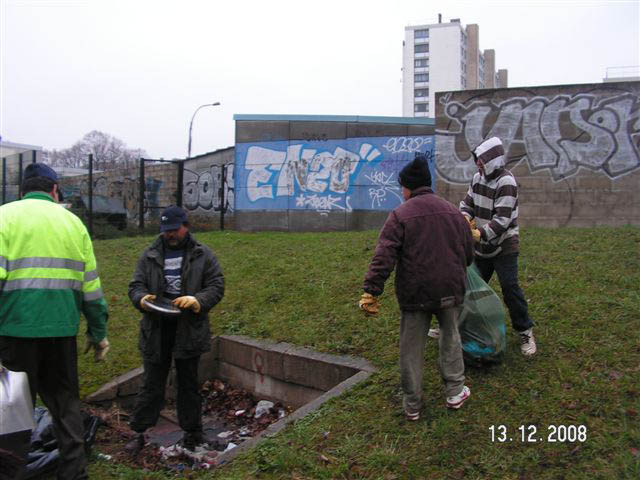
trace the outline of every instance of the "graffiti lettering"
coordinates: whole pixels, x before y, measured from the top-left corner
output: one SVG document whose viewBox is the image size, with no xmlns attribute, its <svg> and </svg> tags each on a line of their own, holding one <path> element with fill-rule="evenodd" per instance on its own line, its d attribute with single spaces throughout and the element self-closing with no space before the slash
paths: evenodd
<svg viewBox="0 0 640 480">
<path fill-rule="evenodd" d="M 198 209 L 211 210 L 218 212 L 221 210 L 221 195 L 224 195 L 224 212 L 233 211 L 234 199 L 234 194 L 233 177 L 234 167 L 231 163 L 230 165 L 210 165 L 207 170 L 199 173 L 191 170 L 185 169 L 185 178 L 183 198 L 184 207 L 189 211 L 193 211 Z M 222 169 L 226 168 L 224 183 L 222 181 L 223 174 Z"/>
<path fill-rule="evenodd" d="M 327 142 L 328 138 L 327 134 L 319 134 L 307 132 L 302 132 L 302 136 L 304 140 L 308 142 L 315 141 L 322 141 Z"/>
<path fill-rule="evenodd" d="M 401 201 L 402 199 L 398 192 L 399 192 L 400 188 L 393 180 L 393 174 L 386 175 L 383 171 L 377 171 L 369 175 L 365 176 L 376 188 L 369 188 L 369 194 L 371 201 L 371 207 L 372 209 L 381 207 L 386 198 L 388 192 L 395 196 Z"/>
<path fill-rule="evenodd" d="M 296 199 L 296 207 L 313 209 L 321 213 L 327 213 L 332 210 L 337 209 L 341 210 L 352 211 L 348 205 L 348 198 L 345 199 L 345 205 L 340 204 L 341 197 L 335 197 L 331 195 L 322 196 L 320 195 L 314 194 L 306 196 L 304 194 L 300 194 Z"/>
<path fill-rule="evenodd" d="M 310 192 L 323 193 L 328 190 L 335 193 L 345 193 L 349 190 L 350 178 L 363 156 L 369 162 L 381 154 L 377 149 L 368 144 L 363 144 L 360 149 L 360 155 L 338 147 L 332 152 L 325 151 L 318 153 L 316 149 L 303 149 L 301 144 L 289 145 L 286 152 L 276 151 L 257 146 L 253 146 L 248 149 L 245 168 L 250 171 L 247 182 L 249 200 L 253 202 L 262 198 L 274 199 L 274 186 L 276 187 L 275 196 L 291 196 L 296 184 L 302 192 Z M 273 175 L 279 171 L 275 185 L 271 185 Z"/>
<path fill-rule="evenodd" d="M 437 170 L 443 179 L 451 183 L 468 183 L 477 169 L 470 157 L 470 151 L 484 139 L 495 136 L 502 139 L 507 156 L 517 148 L 524 152 L 520 159 L 526 161 L 532 171 L 547 169 L 555 182 L 576 174 L 581 167 L 602 173 L 613 179 L 640 168 L 640 103 L 637 95 L 630 93 L 608 95 L 597 94 L 558 95 L 551 98 L 543 97 L 516 97 L 497 103 L 487 100 L 474 100 L 462 103 L 450 100 L 450 96 L 445 96 L 441 99 L 447 121 L 451 126 L 448 130 L 437 131 L 438 155 Z"/>
<path fill-rule="evenodd" d="M 387 142 L 382 146 L 389 152 L 394 153 L 405 152 L 412 153 L 422 151 L 424 146 L 431 143 L 432 139 L 428 137 L 395 137 L 387 139 Z"/>
</svg>

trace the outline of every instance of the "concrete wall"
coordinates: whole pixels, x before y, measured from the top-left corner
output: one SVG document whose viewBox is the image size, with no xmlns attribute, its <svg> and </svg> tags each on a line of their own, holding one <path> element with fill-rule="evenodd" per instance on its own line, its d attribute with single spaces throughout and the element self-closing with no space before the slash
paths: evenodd
<svg viewBox="0 0 640 480">
<path fill-rule="evenodd" d="M 433 127 L 427 119 L 389 118 L 385 121 L 360 121 L 358 117 L 335 117 L 323 120 L 277 117 L 261 119 L 249 116 L 236 116 L 235 178 L 235 227 L 239 230 L 325 231 L 379 228 L 391 210 L 401 203 L 401 192 L 397 179 L 398 171 L 420 151 L 433 159 Z"/>
<path fill-rule="evenodd" d="M 612 84 L 592 84 L 454 92 L 445 92 L 437 94 L 436 143 L 436 162 L 439 179 L 438 192 L 456 205 L 461 200 L 476 169 L 469 151 L 488 137 L 497 136 L 504 142 L 508 165 L 517 178 L 520 189 L 519 206 L 521 225 L 557 226 L 640 225 L 640 81 Z"/>
<path fill-rule="evenodd" d="M 199 228 L 219 229 L 221 213 L 223 211 L 225 228 L 233 228 L 233 211 L 235 202 L 234 189 L 234 147 L 230 147 L 189 159 L 185 162 L 183 182 L 183 207 L 188 211 L 190 222 Z"/>
</svg>

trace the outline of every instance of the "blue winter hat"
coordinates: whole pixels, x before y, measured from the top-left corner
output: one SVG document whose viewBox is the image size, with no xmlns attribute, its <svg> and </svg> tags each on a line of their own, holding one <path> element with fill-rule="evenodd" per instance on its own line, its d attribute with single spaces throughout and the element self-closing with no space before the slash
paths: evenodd
<svg viewBox="0 0 640 480">
<path fill-rule="evenodd" d="M 169 206 L 162 212 L 160 224 L 160 231 L 162 232 L 179 229 L 181 225 L 187 222 L 187 216 L 185 211 L 181 207 L 175 206 Z"/>
<path fill-rule="evenodd" d="M 42 177 L 47 178 L 51 180 L 56 183 L 58 183 L 58 177 L 56 172 L 52 168 L 47 165 L 43 163 L 30 163 L 26 168 L 24 172 L 24 180 L 35 177 Z"/>
</svg>

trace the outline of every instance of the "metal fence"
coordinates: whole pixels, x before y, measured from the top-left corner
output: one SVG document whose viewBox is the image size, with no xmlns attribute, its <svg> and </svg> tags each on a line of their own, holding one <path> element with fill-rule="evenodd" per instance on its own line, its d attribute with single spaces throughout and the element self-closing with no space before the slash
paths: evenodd
<svg viewBox="0 0 640 480">
<path fill-rule="evenodd" d="M 1 189 L 0 196 L 1 204 L 9 203 L 22 197 L 22 183 L 24 170 L 29 163 L 35 163 L 37 158 L 37 152 L 34 150 L 2 157 L 1 164 Z"/>
<path fill-rule="evenodd" d="M 224 188 L 227 165 L 222 165 L 219 173 L 221 177 L 215 181 L 194 186 L 191 177 L 185 179 L 185 160 L 161 160 L 140 158 L 135 166 L 104 171 L 95 169 L 93 155 L 88 155 L 86 169 L 55 167 L 59 178 L 59 188 L 64 198 L 63 203 L 84 222 L 92 238 L 108 238 L 158 232 L 159 217 L 163 209 L 173 204 L 186 207 L 189 211 L 189 218 L 193 218 L 195 228 L 208 230 L 218 228 L 225 229 L 225 212 L 229 222 Z M 2 157 L 2 182 L 1 199 L 3 204 L 20 199 L 23 195 L 21 190 L 24 170 L 29 163 L 36 161 L 35 151 Z M 193 206 L 189 203 L 200 190 L 203 195 L 210 194 L 212 203 L 208 210 L 192 212 Z"/>
</svg>

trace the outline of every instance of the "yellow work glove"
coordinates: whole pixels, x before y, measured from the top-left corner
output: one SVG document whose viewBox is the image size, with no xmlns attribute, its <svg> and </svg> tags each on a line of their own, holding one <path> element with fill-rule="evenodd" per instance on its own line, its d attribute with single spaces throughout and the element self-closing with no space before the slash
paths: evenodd
<svg viewBox="0 0 640 480">
<path fill-rule="evenodd" d="M 145 310 L 148 311 L 152 311 L 146 304 L 146 300 L 152 301 L 156 299 L 156 295 L 150 294 L 146 294 L 148 295 L 143 296 L 140 302 L 140 307 Z"/>
<path fill-rule="evenodd" d="M 464 216 L 468 223 L 471 229 L 472 230 L 477 229 L 477 227 L 475 219 L 472 219 L 466 215 Z"/>
<path fill-rule="evenodd" d="M 364 311 L 366 314 L 375 315 L 379 312 L 380 305 L 376 297 L 368 293 L 364 293 L 358 303 L 360 309 Z"/>
<path fill-rule="evenodd" d="M 91 337 L 87 334 L 86 338 L 86 342 L 84 352 L 85 354 L 89 352 L 92 348 L 95 350 L 94 355 L 95 362 L 99 362 L 104 360 L 107 354 L 110 349 L 110 345 L 108 340 L 105 336 L 100 342 L 94 342 Z"/>
<path fill-rule="evenodd" d="M 474 241 L 478 243 L 480 242 L 481 238 L 481 233 L 479 229 L 477 227 L 476 221 L 465 215 L 464 216 L 468 223 L 471 230 L 472 236 Z"/>
<path fill-rule="evenodd" d="M 173 305 L 179 308 L 184 309 L 192 309 L 196 314 L 200 312 L 201 307 L 197 299 L 193 296 L 183 296 L 177 298 L 172 301 Z"/>
</svg>

